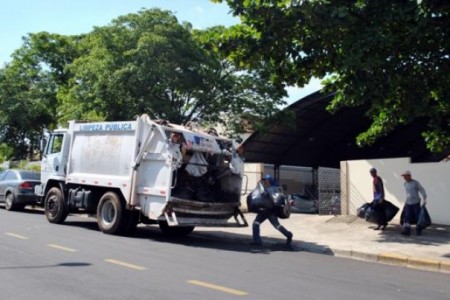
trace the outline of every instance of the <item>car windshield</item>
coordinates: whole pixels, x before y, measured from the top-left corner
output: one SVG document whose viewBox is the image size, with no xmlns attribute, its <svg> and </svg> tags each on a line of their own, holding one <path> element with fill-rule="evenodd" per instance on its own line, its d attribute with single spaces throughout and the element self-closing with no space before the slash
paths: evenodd
<svg viewBox="0 0 450 300">
<path fill-rule="evenodd" d="M 21 174 L 22 179 L 29 180 L 40 180 L 40 173 L 36 172 L 28 171 L 20 171 L 20 176 Z"/>
</svg>

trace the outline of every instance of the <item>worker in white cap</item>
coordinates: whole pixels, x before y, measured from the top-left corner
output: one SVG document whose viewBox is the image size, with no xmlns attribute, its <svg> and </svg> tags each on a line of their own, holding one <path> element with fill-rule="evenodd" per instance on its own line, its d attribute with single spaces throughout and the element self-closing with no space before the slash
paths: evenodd
<svg viewBox="0 0 450 300">
<path fill-rule="evenodd" d="M 411 234 L 411 224 L 417 222 L 420 210 L 422 199 L 422 205 L 426 205 L 427 194 L 425 190 L 422 186 L 418 180 L 412 179 L 411 171 L 404 171 L 401 176 L 405 179 L 404 185 L 406 193 L 406 197 L 404 209 L 404 213 L 403 230 L 400 234 L 408 236 Z M 416 231 L 417 235 L 421 235 L 422 228 L 416 226 Z"/>
</svg>

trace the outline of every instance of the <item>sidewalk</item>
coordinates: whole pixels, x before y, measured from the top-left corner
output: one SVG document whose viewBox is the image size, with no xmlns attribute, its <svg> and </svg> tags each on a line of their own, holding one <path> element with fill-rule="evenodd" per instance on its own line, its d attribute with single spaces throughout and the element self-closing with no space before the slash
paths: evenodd
<svg viewBox="0 0 450 300">
<path fill-rule="evenodd" d="M 372 229 L 376 226 L 354 216 L 324 216 L 304 214 L 292 214 L 289 219 L 280 220 L 281 224 L 294 233 L 292 247 L 302 250 L 349 258 L 365 260 L 433 271 L 450 273 L 450 226 L 433 225 L 423 231 L 422 236 L 416 236 L 414 229 L 410 237 L 400 236 L 401 226 L 395 223 L 390 224 L 385 231 L 376 231 Z M 245 215 L 250 227 L 238 228 L 209 228 L 199 227 L 194 232 L 250 243 L 252 239 L 251 232 L 251 225 L 255 217 L 252 212 Z M 271 226 L 270 222 L 266 221 L 261 226 L 261 234 L 264 245 L 285 243 L 285 237 Z"/>
</svg>

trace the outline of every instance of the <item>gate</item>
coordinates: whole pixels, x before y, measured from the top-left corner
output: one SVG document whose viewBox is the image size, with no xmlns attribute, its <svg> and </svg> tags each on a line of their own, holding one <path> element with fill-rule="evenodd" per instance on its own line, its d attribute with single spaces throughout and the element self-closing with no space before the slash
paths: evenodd
<svg viewBox="0 0 450 300">
<path fill-rule="evenodd" d="M 332 214 L 337 215 L 341 213 L 340 202 L 340 169 L 328 168 L 319 167 L 317 172 L 318 192 L 318 197 L 319 215 L 328 215 Z"/>
</svg>

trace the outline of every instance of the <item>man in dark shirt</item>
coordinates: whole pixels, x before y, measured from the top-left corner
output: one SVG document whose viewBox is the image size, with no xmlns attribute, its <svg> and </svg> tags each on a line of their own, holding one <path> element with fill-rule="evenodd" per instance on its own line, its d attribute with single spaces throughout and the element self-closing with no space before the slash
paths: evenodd
<svg viewBox="0 0 450 300">
<path fill-rule="evenodd" d="M 378 226 L 374 230 L 386 230 L 387 222 L 384 201 L 385 195 L 383 182 L 380 176 L 377 175 L 377 171 L 375 168 L 371 168 L 370 173 L 373 179 L 373 201 L 372 203 L 374 211 L 378 214 L 377 224 Z"/>
</svg>

